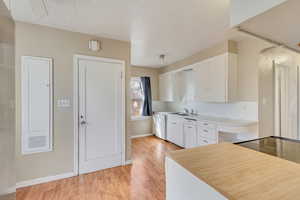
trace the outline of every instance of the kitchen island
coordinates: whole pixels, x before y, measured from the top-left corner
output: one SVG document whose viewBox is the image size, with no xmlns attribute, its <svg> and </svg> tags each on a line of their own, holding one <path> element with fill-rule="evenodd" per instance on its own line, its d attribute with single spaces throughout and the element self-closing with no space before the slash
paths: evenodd
<svg viewBox="0 0 300 200">
<path fill-rule="evenodd" d="M 169 153 L 166 158 L 166 200 L 181 200 L 185 199 L 192 200 L 264 200 L 291 200 L 300 199 L 300 166 L 297 162 L 289 161 L 295 159 L 285 159 L 284 153 L 280 154 L 281 158 L 277 157 L 270 153 L 265 152 L 263 153 L 253 149 L 253 144 L 248 147 L 243 142 L 243 146 L 227 143 L 223 143 L 182 150 Z M 275 143 L 278 148 L 281 146 L 280 137 Z M 300 148 L 300 144 L 296 142 L 290 141 L 295 146 Z M 269 142 L 265 140 L 262 144 Z"/>
</svg>

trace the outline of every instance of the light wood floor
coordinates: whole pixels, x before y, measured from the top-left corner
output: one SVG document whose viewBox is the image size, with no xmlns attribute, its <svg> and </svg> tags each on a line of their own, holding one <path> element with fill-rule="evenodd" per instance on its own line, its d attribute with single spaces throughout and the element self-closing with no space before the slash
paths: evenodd
<svg viewBox="0 0 300 200">
<path fill-rule="evenodd" d="M 17 200 L 165 200 L 165 184 L 164 161 L 164 157 L 166 152 L 179 149 L 177 146 L 159 139 L 153 136 L 148 137 L 133 139 L 132 144 L 132 152 L 133 164 L 125 166 L 108 169 L 97 172 L 52 182 L 29 187 L 20 189 L 17 190 Z"/>
</svg>

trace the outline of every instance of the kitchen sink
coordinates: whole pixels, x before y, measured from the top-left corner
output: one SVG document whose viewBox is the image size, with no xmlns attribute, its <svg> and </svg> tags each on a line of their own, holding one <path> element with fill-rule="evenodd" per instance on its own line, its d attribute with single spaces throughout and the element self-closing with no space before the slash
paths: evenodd
<svg viewBox="0 0 300 200">
<path fill-rule="evenodd" d="M 172 114 L 182 116 L 189 116 L 189 114 L 185 113 L 177 112 L 175 113 L 170 113 Z"/>
</svg>

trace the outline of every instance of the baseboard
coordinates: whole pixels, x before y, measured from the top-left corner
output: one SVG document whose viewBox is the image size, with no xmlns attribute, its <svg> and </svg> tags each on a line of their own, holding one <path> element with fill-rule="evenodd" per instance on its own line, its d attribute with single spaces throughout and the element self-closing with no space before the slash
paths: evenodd
<svg viewBox="0 0 300 200">
<path fill-rule="evenodd" d="M 152 136 L 155 134 L 152 133 L 150 134 L 137 135 L 131 136 L 132 140 L 134 138 L 146 137 L 148 136 Z"/>
<path fill-rule="evenodd" d="M 17 183 L 16 186 L 17 190 L 19 188 L 21 188 L 25 187 L 39 184 L 44 183 L 45 183 L 62 179 L 69 178 L 75 176 L 74 172 L 68 172 L 70 173 L 66 173 L 53 176 L 44 177 L 30 180 L 26 181 L 22 181 Z"/>
<path fill-rule="evenodd" d="M 126 160 L 124 165 L 128 165 L 132 164 L 132 160 Z"/>
<path fill-rule="evenodd" d="M 16 187 L 11 187 L 9 188 L 8 188 L 4 190 L 0 190 L 0 196 L 4 195 L 8 195 L 16 192 Z"/>
</svg>

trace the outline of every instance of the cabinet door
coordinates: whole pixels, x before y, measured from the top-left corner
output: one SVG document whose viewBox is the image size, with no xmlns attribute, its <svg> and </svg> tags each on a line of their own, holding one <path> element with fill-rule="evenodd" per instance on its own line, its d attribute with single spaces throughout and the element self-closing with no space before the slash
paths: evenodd
<svg viewBox="0 0 300 200">
<path fill-rule="evenodd" d="M 169 121 L 168 119 L 167 126 L 167 140 L 170 142 L 174 143 L 176 142 L 177 122 L 173 121 Z"/>
<path fill-rule="evenodd" d="M 210 61 L 210 68 L 209 77 L 210 77 L 209 81 L 211 86 L 210 89 L 210 99 L 208 100 L 215 102 L 226 102 L 227 100 L 227 73 L 228 75 L 227 68 L 227 54 L 223 55 L 221 55 L 216 57 Z"/>
<path fill-rule="evenodd" d="M 210 81 L 210 76 L 209 78 L 210 70 L 210 62 L 208 61 L 202 61 L 204 62 L 197 63 L 194 68 L 195 84 L 195 99 L 201 101 L 208 101 L 210 98 L 210 86 L 211 88 Z"/>
<path fill-rule="evenodd" d="M 184 125 L 183 134 L 184 132 L 184 147 L 187 148 L 192 148 L 197 146 L 197 135 L 196 126 L 192 125 Z"/>
<path fill-rule="evenodd" d="M 179 102 L 183 102 L 185 94 L 185 76 L 184 71 L 180 71 L 175 73 L 174 74 L 174 91 L 173 95 L 174 97 L 174 101 Z"/>
<path fill-rule="evenodd" d="M 194 99 L 195 92 L 194 91 L 195 86 L 194 81 L 194 72 L 192 68 L 190 69 L 189 69 L 181 71 L 174 73 L 174 97 L 174 101 L 178 102 L 182 102 L 187 103 L 192 102 Z"/>
<path fill-rule="evenodd" d="M 195 71 L 196 95 L 195 93 L 196 100 L 208 102 L 227 102 L 227 77 L 228 79 L 227 72 L 227 54 L 223 55 L 217 56 L 207 60 L 201 62 L 195 65 L 194 70 Z"/>
<path fill-rule="evenodd" d="M 183 124 L 179 122 L 174 121 L 170 121 L 168 122 L 167 131 L 167 140 L 177 145 L 182 147 L 184 146 L 183 137 Z"/>
<path fill-rule="evenodd" d="M 176 144 L 181 147 L 184 147 L 184 143 L 183 128 L 183 123 L 178 123 L 177 128 L 176 137 L 176 141 L 175 145 Z"/>
<path fill-rule="evenodd" d="M 167 73 L 169 74 L 163 74 L 159 76 L 159 92 L 160 100 L 163 101 L 171 102 L 174 101 L 174 75 L 171 73 Z"/>
</svg>

